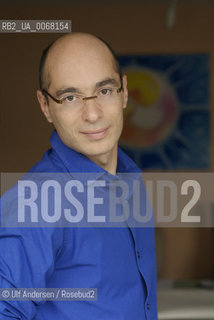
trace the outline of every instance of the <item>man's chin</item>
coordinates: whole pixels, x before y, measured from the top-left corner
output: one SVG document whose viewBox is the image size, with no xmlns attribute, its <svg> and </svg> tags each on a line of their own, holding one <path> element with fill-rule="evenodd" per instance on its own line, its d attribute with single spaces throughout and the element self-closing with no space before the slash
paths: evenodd
<svg viewBox="0 0 214 320">
<path fill-rule="evenodd" d="M 114 147 L 110 146 L 106 147 L 98 146 L 91 148 L 86 148 L 89 150 L 84 150 L 83 156 L 84 155 L 90 159 L 95 162 L 100 161 L 102 162 L 103 160 L 106 161 L 113 157 L 115 153 L 117 146 L 115 145 Z"/>
</svg>

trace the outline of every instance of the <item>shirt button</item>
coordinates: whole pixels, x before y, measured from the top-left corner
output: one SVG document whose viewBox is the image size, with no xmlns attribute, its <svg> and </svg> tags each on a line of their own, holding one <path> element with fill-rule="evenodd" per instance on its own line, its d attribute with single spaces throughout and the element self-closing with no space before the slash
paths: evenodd
<svg viewBox="0 0 214 320">
<path fill-rule="evenodd" d="M 148 302 L 147 305 L 147 310 L 150 310 L 150 306 Z"/>
<path fill-rule="evenodd" d="M 140 258 L 140 253 L 141 252 L 137 251 L 137 256 L 139 260 Z"/>
</svg>

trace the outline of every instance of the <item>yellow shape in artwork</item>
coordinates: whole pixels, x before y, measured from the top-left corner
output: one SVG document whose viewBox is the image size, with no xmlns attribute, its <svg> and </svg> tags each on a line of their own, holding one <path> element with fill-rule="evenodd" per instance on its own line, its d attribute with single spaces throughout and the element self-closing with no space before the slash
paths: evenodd
<svg viewBox="0 0 214 320">
<path fill-rule="evenodd" d="M 128 88 L 130 97 L 133 99 L 143 107 L 148 107 L 152 104 L 153 104 L 158 100 L 160 93 L 160 86 L 156 78 L 152 73 L 145 71 L 129 71 L 131 72 L 127 72 L 128 84 Z"/>
</svg>

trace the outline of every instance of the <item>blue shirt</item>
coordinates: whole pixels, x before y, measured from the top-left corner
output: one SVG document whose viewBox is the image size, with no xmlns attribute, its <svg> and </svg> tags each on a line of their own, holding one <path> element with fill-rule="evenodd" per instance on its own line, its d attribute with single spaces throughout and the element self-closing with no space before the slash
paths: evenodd
<svg viewBox="0 0 214 320">
<path fill-rule="evenodd" d="M 33 319 L 38 320 L 86 320 L 145 320 L 157 320 L 156 285 L 156 272 L 154 228 L 136 228 L 132 227 L 120 228 L 0 228 L 0 288 L 97 288 L 97 301 L 0 301 L 0 320 L 18 319 L 27 320 Z M 52 148 L 45 153 L 41 161 L 32 168 L 30 172 L 45 172 L 98 173 L 102 174 L 102 179 L 107 180 L 113 176 L 84 156 L 67 147 L 61 140 L 55 130 L 50 138 Z M 134 163 L 122 150 L 118 149 L 118 159 L 117 172 L 129 173 L 140 172 Z"/>
</svg>

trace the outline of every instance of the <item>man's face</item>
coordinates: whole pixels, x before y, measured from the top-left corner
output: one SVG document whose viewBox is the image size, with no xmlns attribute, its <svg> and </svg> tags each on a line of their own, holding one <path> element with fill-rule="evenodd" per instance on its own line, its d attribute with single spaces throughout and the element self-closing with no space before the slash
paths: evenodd
<svg viewBox="0 0 214 320">
<path fill-rule="evenodd" d="M 121 134 L 123 123 L 123 108 L 125 108 L 127 103 L 127 91 L 126 78 L 123 76 L 123 86 L 124 90 L 115 95 L 115 99 L 109 104 L 102 105 L 102 103 L 98 103 L 97 99 L 84 100 L 83 104 L 79 107 L 64 107 L 64 105 L 58 104 L 49 98 L 49 105 L 43 106 L 45 114 L 49 122 L 53 123 L 62 141 L 71 148 L 83 154 L 95 162 L 104 155 L 113 156 L 116 152 L 118 140 Z M 83 96 L 93 96 L 98 91 L 104 88 L 121 88 L 120 78 L 113 65 L 111 56 L 107 49 L 99 47 L 97 51 L 92 48 L 84 52 L 78 51 L 76 47 L 69 55 L 69 50 L 64 52 L 61 50 L 61 55 L 52 58 L 48 66 L 50 79 L 50 86 L 47 91 L 53 96 L 58 99 L 62 98 L 65 94 L 58 95 L 57 91 L 71 88 Z M 101 82 L 108 79 L 112 81 L 103 86 Z"/>
</svg>

